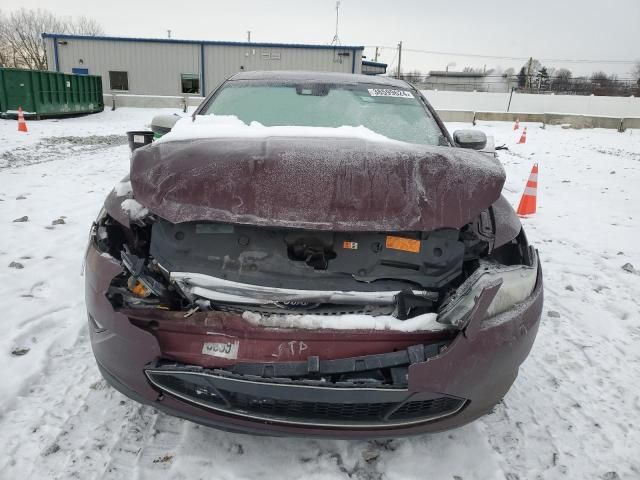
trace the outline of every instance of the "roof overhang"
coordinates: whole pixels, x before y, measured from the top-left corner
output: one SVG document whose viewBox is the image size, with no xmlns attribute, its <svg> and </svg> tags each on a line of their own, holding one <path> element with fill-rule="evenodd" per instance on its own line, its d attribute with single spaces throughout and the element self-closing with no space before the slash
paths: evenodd
<svg viewBox="0 0 640 480">
<path fill-rule="evenodd" d="M 323 49 L 340 50 L 364 50 L 364 46 L 332 45 L 304 44 L 271 43 L 259 42 L 240 42 L 220 41 L 198 40 L 169 39 L 159 38 L 145 38 L 105 36 L 96 36 L 65 34 L 46 33 L 46 32 L 41 35 L 43 39 L 50 38 L 61 40 L 66 39 L 88 40 L 95 41 L 112 41 L 150 43 L 179 44 L 213 45 L 222 46 L 256 47 L 273 48 Z"/>
</svg>

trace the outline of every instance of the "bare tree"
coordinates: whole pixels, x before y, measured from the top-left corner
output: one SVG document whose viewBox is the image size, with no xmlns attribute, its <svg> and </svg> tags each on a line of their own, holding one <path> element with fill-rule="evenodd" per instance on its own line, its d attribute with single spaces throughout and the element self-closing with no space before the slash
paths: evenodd
<svg viewBox="0 0 640 480">
<path fill-rule="evenodd" d="M 570 89 L 572 77 L 572 73 L 569 69 L 563 68 L 559 68 L 555 73 L 552 80 L 552 90 L 557 91 L 566 91 Z"/>
<path fill-rule="evenodd" d="M 68 33 L 79 35 L 97 36 L 104 35 L 105 33 L 101 25 L 94 19 L 89 18 L 84 16 L 79 16 L 76 20 L 69 23 L 68 28 L 69 26 Z"/>
<path fill-rule="evenodd" d="M 558 79 L 567 80 L 567 81 L 571 79 L 572 77 L 572 73 L 569 69 L 565 68 L 559 68 L 555 73 L 555 77 Z"/>
<path fill-rule="evenodd" d="M 0 41 L 11 51 L 13 66 L 21 68 L 47 69 L 46 57 L 41 36 L 42 32 L 66 32 L 66 22 L 57 18 L 48 11 L 21 9 L 12 13 L 0 26 Z"/>
<path fill-rule="evenodd" d="M 6 67 L 10 66 L 11 60 L 11 52 L 7 45 L 0 36 L 0 67 Z M 2 27 L 6 21 L 3 13 L 0 9 L 0 32 L 2 31 Z"/>
<path fill-rule="evenodd" d="M 625 82 L 621 82 L 616 74 L 608 75 L 602 71 L 593 72 L 590 78 L 591 86 L 591 93 L 598 95 L 609 96 L 629 94 L 629 89 L 631 85 Z"/>
<path fill-rule="evenodd" d="M 418 70 L 413 70 L 402 74 L 402 79 L 403 79 L 411 83 L 418 83 L 422 81 L 424 77 L 424 75 Z"/>
<path fill-rule="evenodd" d="M 531 58 L 530 62 L 526 62 L 523 66 L 525 82 L 526 87 L 530 89 L 533 84 L 533 80 L 537 75 L 539 71 L 544 67 L 539 60 Z"/>
<path fill-rule="evenodd" d="M 89 35 L 103 34 L 102 28 L 96 21 L 82 16 L 74 22 L 71 18 L 57 17 L 47 10 L 27 10 L 23 8 L 13 12 L 9 15 L 0 15 L 0 61 L 3 65 L 13 67 L 43 70 L 47 68 L 46 54 L 43 41 L 41 37 L 42 33 L 75 33 Z"/>
<path fill-rule="evenodd" d="M 637 61 L 632 69 L 632 74 L 633 78 L 640 82 L 640 61 Z"/>
<path fill-rule="evenodd" d="M 5 44 L 0 44 L 0 68 L 9 66 L 9 62 L 10 54 L 8 50 L 4 45 Z"/>
</svg>

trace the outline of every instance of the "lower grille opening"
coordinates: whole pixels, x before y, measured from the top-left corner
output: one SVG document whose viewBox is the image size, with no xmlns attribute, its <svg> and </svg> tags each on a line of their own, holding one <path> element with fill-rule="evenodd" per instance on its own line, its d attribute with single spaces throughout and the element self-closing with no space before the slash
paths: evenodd
<svg viewBox="0 0 640 480">
<path fill-rule="evenodd" d="M 206 379 L 190 378 L 186 378 L 170 375 L 162 375 L 155 378 L 163 390 L 169 393 L 180 395 L 209 404 L 216 405 L 224 405 L 225 401 L 218 391 L 209 384 Z"/>
<path fill-rule="evenodd" d="M 461 400 L 453 397 L 438 397 L 440 398 L 418 401 L 409 401 L 400 406 L 397 410 L 392 413 L 389 418 L 390 420 L 409 419 L 424 417 L 428 417 L 441 414 L 459 409 Z"/>
<path fill-rule="evenodd" d="M 172 365 L 171 369 L 161 367 L 145 371 L 149 379 L 161 391 L 177 398 L 220 413 L 285 424 L 326 426 L 333 428 L 357 428 L 390 427 L 421 423 L 454 414 L 462 409 L 467 402 L 463 399 L 445 396 L 411 401 L 411 394 L 405 390 L 389 390 L 362 387 L 341 388 L 279 383 L 266 383 L 254 377 L 231 375 L 226 372 L 187 367 L 177 370 Z"/>
<path fill-rule="evenodd" d="M 224 391 L 222 392 L 234 408 L 253 413 L 264 413 L 280 417 L 305 420 L 329 420 L 342 421 L 346 420 L 357 421 L 370 420 L 379 421 L 383 415 L 398 404 L 393 402 L 377 403 L 344 403 L 308 402 L 276 399 Z"/>
</svg>

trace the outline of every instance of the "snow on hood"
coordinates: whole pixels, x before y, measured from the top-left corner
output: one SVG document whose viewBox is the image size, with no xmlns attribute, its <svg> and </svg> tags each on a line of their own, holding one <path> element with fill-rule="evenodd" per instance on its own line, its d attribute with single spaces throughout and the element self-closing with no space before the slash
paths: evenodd
<svg viewBox="0 0 640 480">
<path fill-rule="evenodd" d="M 499 198 L 506 175 L 498 160 L 475 151 L 449 147 L 418 145 L 389 140 L 362 127 L 319 128 L 246 126 L 235 117 L 213 117 L 200 119 L 193 125 L 190 118 L 181 120 L 176 131 L 166 135 L 167 139 L 136 150 L 133 155 L 130 176 L 135 199 L 155 214 L 173 223 L 211 221 L 259 226 L 342 231 L 429 231 L 439 228 L 461 228 Z"/>
<path fill-rule="evenodd" d="M 372 141 L 402 143 L 375 132 L 363 126 L 318 127 L 306 126 L 265 126 L 255 120 L 248 125 L 235 116 L 228 115 L 199 115 L 194 117 L 183 117 L 174 125 L 171 131 L 160 138 L 155 142 L 165 142 L 212 138 L 258 138 L 281 137 L 298 137 L 315 138 L 319 137 L 342 138 L 355 138 Z"/>
</svg>

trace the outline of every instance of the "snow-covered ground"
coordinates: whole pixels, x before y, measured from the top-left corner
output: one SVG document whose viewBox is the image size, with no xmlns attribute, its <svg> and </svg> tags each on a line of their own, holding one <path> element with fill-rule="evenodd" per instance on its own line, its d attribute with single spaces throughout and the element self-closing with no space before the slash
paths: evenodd
<svg viewBox="0 0 640 480">
<path fill-rule="evenodd" d="M 81 118 L 29 122 L 29 134 L 18 134 L 15 121 L 0 120 L 0 298 L 1 302 L 0 375 L 0 478 L 119 478 L 230 478 L 483 479 L 612 479 L 640 478 L 640 193 L 640 131 L 573 130 L 529 124 L 527 144 L 515 145 L 519 134 L 507 123 L 485 122 L 477 126 L 496 138 L 496 144 L 506 143 L 510 150 L 499 154 L 508 174 L 505 195 L 516 205 L 534 161 L 540 164 L 538 214 L 524 221 L 529 239 L 539 247 L 545 275 L 545 309 L 538 339 L 512 390 L 490 415 L 460 429 L 438 434 L 386 441 L 332 441 L 258 437 L 224 433 L 157 413 L 154 409 L 136 404 L 107 386 L 97 371 L 88 341 L 80 270 L 89 227 L 110 188 L 127 172 L 129 159 L 123 132 L 143 128 L 157 110 L 121 109 Z M 469 125 L 448 124 L 451 131 Z M 74 137 L 89 137 L 87 143 Z"/>
</svg>

